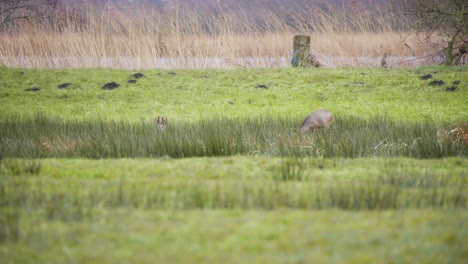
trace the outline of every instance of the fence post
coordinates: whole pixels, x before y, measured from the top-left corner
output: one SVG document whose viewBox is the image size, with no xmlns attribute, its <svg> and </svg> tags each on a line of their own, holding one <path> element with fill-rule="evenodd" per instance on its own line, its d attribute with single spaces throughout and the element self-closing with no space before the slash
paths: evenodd
<svg viewBox="0 0 468 264">
<path fill-rule="evenodd" d="M 296 35 L 293 39 L 293 53 L 291 61 L 291 66 L 296 67 L 302 66 L 300 67 L 311 66 L 318 67 L 321 65 L 311 53 L 310 50 L 310 43 L 311 41 L 310 36 L 300 35 Z"/>
</svg>

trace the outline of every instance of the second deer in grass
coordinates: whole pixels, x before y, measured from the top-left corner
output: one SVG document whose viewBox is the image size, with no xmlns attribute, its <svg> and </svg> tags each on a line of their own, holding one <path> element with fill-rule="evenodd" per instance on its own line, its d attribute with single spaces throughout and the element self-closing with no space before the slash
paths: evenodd
<svg viewBox="0 0 468 264">
<path fill-rule="evenodd" d="M 154 119 L 155 124 L 157 128 L 161 131 L 164 131 L 165 129 L 165 127 L 167 123 L 167 117 L 166 119 L 163 115 L 162 117 L 158 116 L 158 117 Z"/>
<path fill-rule="evenodd" d="M 307 116 L 304 120 L 301 130 L 303 133 L 308 131 L 313 130 L 320 128 L 327 128 L 333 123 L 334 119 L 334 117 L 332 113 L 324 109 L 320 109 L 316 111 Z"/>
<path fill-rule="evenodd" d="M 453 129 L 449 131 L 448 131 L 444 129 L 438 129 L 437 134 L 437 136 L 439 144 L 441 144 L 446 141 L 454 143 L 459 143 L 468 144 L 468 123 L 464 123 L 464 124 L 459 125 Z"/>
</svg>

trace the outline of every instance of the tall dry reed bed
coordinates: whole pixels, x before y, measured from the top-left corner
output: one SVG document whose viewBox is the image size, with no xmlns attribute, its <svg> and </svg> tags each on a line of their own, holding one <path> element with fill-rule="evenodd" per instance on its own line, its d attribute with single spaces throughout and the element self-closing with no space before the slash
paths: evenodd
<svg viewBox="0 0 468 264">
<path fill-rule="evenodd" d="M 465 142 L 437 137 L 438 128 L 449 126 L 430 121 L 418 122 L 402 122 L 390 120 L 384 117 L 376 117 L 366 120 L 356 117 L 339 117 L 330 129 L 301 134 L 298 130 L 302 120 L 286 117 L 267 117 L 247 119 L 238 119 L 219 117 L 208 118 L 192 123 L 188 122 L 170 123 L 164 131 L 159 131 L 153 123 L 133 123 L 101 120 L 93 121 L 69 121 L 39 116 L 29 118 L 10 118 L 0 121 L 0 151 L 4 157 L 33 158 L 60 157 L 112 158 L 135 157 L 158 157 L 167 156 L 175 158 L 206 156 L 254 155 L 303 157 L 307 156 L 332 157 L 347 157 L 400 156 L 420 158 L 439 158 L 451 156 L 467 156 L 468 148 Z"/>
<path fill-rule="evenodd" d="M 261 6 L 250 9 L 227 7 L 220 5 L 208 10 L 191 8 L 179 3 L 161 8 L 133 9 L 118 9 L 113 8 L 95 9 L 89 6 L 75 10 L 58 10 L 43 18 L 32 19 L 29 23 L 20 22 L 0 32 L 0 64 L 12 67 L 48 67 L 52 68 L 83 67 L 144 68 L 203 68 L 226 67 L 270 67 L 287 66 L 292 52 L 292 37 L 296 34 L 312 35 L 312 51 L 320 57 L 326 66 L 379 65 L 379 60 L 371 60 L 387 54 L 392 64 L 392 57 L 405 57 L 424 56 L 431 53 L 428 43 L 419 40 L 418 36 L 409 28 L 407 19 L 398 11 L 386 6 L 372 12 L 343 10 L 339 8 L 326 10 L 316 5 L 297 6 L 283 9 L 266 8 Z M 394 62 L 406 65 L 414 63 L 415 60 Z"/>
</svg>

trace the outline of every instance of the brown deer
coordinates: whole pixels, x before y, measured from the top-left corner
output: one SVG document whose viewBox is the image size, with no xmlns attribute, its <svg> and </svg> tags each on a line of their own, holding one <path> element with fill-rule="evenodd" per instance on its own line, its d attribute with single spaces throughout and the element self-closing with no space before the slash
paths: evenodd
<svg viewBox="0 0 468 264">
<path fill-rule="evenodd" d="M 155 124 L 160 131 L 164 131 L 165 129 L 165 127 L 167 123 L 167 117 L 166 119 L 163 115 L 162 117 L 158 116 L 158 117 L 154 119 Z"/>
<path fill-rule="evenodd" d="M 454 143 L 459 143 L 468 144 L 468 123 L 465 123 L 460 125 L 449 131 L 448 131 L 444 129 L 438 129 L 437 134 L 438 141 L 441 145 L 444 141 L 450 141 Z"/>
<path fill-rule="evenodd" d="M 302 125 L 301 132 L 306 132 L 312 130 L 312 131 L 319 128 L 327 128 L 333 123 L 334 119 L 334 117 L 332 113 L 324 109 L 319 109 L 306 117 Z"/>
</svg>

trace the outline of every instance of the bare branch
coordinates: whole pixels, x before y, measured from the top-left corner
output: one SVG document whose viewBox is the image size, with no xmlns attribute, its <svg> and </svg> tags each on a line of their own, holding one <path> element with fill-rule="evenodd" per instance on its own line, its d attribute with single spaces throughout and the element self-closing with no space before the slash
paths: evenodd
<svg viewBox="0 0 468 264">
<path fill-rule="evenodd" d="M 451 64 L 454 50 L 460 51 L 463 47 L 467 45 L 468 33 L 468 3 L 464 0 L 447 0 L 443 1 L 439 0 L 405 0 L 403 6 L 404 8 L 403 12 L 411 17 L 413 21 L 413 28 L 427 35 L 428 37 L 434 34 L 441 36 L 446 36 L 445 40 L 437 40 L 437 43 L 432 43 L 436 46 L 443 45 L 443 48 L 439 50 L 444 51 L 448 59 L 446 64 Z"/>
<path fill-rule="evenodd" d="M 32 15 L 30 11 L 35 5 L 33 1 L 27 0 L 0 0 L 0 27 L 15 20 L 26 19 L 30 18 Z"/>
</svg>

